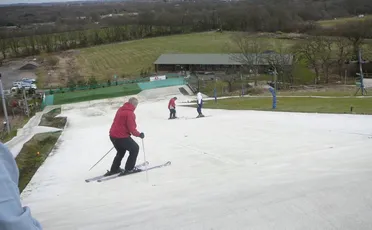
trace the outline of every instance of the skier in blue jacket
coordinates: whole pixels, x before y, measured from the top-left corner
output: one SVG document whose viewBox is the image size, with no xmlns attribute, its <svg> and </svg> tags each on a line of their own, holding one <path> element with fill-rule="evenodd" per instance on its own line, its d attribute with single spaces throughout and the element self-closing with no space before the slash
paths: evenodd
<svg viewBox="0 0 372 230">
<path fill-rule="evenodd" d="M 20 195 L 18 185 L 19 175 L 19 171 L 16 164 L 12 154 L 4 144 L 0 142 L 0 230 L 42 230 L 40 223 L 31 216 L 31 210 L 27 207 L 22 207 L 20 199 Z"/>
</svg>

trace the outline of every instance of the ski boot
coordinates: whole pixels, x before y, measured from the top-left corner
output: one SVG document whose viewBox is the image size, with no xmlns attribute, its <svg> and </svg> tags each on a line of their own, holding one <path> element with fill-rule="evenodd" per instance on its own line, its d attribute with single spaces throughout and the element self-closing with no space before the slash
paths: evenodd
<svg viewBox="0 0 372 230">
<path fill-rule="evenodd" d="M 139 172 L 143 171 L 143 170 L 136 167 L 135 167 L 131 170 L 125 170 L 121 172 L 120 172 L 119 176 L 121 176 L 125 175 Z"/>
<path fill-rule="evenodd" d="M 105 178 L 106 176 L 110 176 L 115 174 L 124 172 L 125 170 L 119 167 L 118 171 L 110 172 L 112 171 L 106 170 L 108 171 L 104 174 Z"/>
</svg>

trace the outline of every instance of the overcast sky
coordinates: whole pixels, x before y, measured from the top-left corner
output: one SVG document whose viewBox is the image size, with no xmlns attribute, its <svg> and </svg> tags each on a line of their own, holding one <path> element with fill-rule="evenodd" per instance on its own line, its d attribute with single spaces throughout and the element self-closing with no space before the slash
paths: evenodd
<svg viewBox="0 0 372 230">
<path fill-rule="evenodd" d="M 75 1 L 73 0 L 0 0 L 0 4 L 4 4 L 21 3 L 36 3 L 53 2 L 60 2 Z"/>
</svg>

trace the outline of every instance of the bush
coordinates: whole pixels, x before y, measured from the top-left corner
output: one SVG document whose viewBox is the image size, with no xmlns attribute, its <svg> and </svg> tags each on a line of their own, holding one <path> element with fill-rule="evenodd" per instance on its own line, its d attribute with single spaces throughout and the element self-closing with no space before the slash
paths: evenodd
<svg viewBox="0 0 372 230">
<path fill-rule="evenodd" d="M 87 83 L 83 80 L 79 80 L 78 79 L 77 84 L 79 87 L 84 87 L 86 84 Z"/>
<path fill-rule="evenodd" d="M 74 91 L 76 87 L 76 84 L 73 78 L 69 78 L 69 80 L 67 84 L 67 87 L 71 90 L 69 91 Z"/>
<path fill-rule="evenodd" d="M 48 65 L 52 66 L 56 66 L 59 62 L 59 58 L 55 56 L 50 56 L 46 58 L 46 61 Z"/>
<path fill-rule="evenodd" d="M 253 95 L 257 95 L 261 94 L 265 92 L 265 89 L 264 88 L 256 87 L 253 87 L 246 89 L 246 94 Z"/>
<path fill-rule="evenodd" d="M 97 86 L 98 82 L 94 76 L 91 76 L 88 81 L 88 84 L 91 86 L 89 87 L 95 89 Z"/>
</svg>

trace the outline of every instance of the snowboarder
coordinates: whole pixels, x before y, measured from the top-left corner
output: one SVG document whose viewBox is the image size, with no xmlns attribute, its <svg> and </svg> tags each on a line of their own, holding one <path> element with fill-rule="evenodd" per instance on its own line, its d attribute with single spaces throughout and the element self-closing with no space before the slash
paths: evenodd
<svg viewBox="0 0 372 230">
<path fill-rule="evenodd" d="M 176 111 L 175 106 L 176 108 L 175 102 L 177 99 L 177 97 L 172 97 L 174 98 L 171 98 L 168 104 L 168 108 L 170 112 L 170 116 L 169 119 L 173 119 L 177 118 L 176 115 Z"/>
<path fill-rule="evenodd" d="M 203 115 L 201 110 L 202 110 L 203 101 L 202 96 L 202 95 L 199 91 L 197 94 L 197 105 L 198 105 L 197 109 L 198 115 L 197 117 L 204 117 L 204 115 Z"/>
<path fill-rule="evenodd" d="M 110 139 L 114 146 L 117 151 L 117 153 L 114 159 L 110 170 L 104 175 L 107 176 L 118 173 L 124 174 L 142 171 L 135 167 L 136 162 L 139 150 L 139 145 L 130 137 L 133 135 L 142 139 L 145 137 L 143 132 L 140 133 L 136 128 L 137 127 L 135 119 L 136 119 L 134 112 L 138 104 L 138 100 L 136 98 L 132 97 L 122 106 L 118 109 L 114 119 L 109 133 Z M 121 162 L 127 150 L 129 151 L 129 156 L 126 163 L 124 170 L 120 168 Z"/>
<path fill-rule="evenodd" d="M 19 171 L 16 163 L 12 154 L 6 146 L 2 143 L 0 143 L 0 211 L 0 229 L 4 230 L 25 229 L 42 230 L 42 226 L 40 224 L 36 219 L 32 217 L 30 209 L 28 206 L 22 207 L 18 185 L 19 179 Z"/>
</svg>

